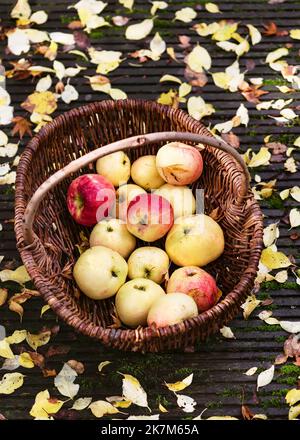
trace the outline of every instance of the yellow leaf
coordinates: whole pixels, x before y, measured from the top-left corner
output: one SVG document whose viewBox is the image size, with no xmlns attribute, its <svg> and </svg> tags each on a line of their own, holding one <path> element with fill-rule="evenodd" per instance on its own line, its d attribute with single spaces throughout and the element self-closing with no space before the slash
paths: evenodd
<svg viewBox="0 0 300 440">
<path fill-rule="evenodd" d="M 295 208 L 290 211 L 289 217 L 291 228 L 297 227 L 300 226 L 300 211 L 297 209 Z"/>
<path fill-rule="evenodd" d="M 180 381 L 173 383 L 165 383 L 166 387 L 171 391 L 175 392 L 184 390 L 187 387 L 192 384 L 193 378 L 193 373 L 191 374 L 181 381 Z"/>
<path fill-rule="evenodd" d="M 103 368 L 108 365 L 111 364 L 111 361 L 105 361 L 101 362 L 98 366 L 98 371 L 101 372 L 102 372 Z"/>
<path fill-rule="evenodd" d="M 298 117 L 298 115 L 291 109 L 286 108 L 286 109 L 281 110 L 280 113 L 283 117 L 289 120 L 292 120 Z"/>
<path fill-rule="evenodd" d="M 261 40 L 262 38 L 261 34 L 258 29 L 254 26 L 250 24 L 248 25 L 247 25 L 251 39 L 252 44 L 254 45 L 258 44 Z"/>
<path fill-rule="evenodd" d="M 28 332 L 27 333 L 26 340 L 28 344 L 33 350 L 37 350 L 37 348 L 46 344 L 49 342 L 51 336 L 51 332 L 49 331 L 44 331 L 38 334 L 32 334 Z"/>
<path fill-rule="evenodd" d="M 291 263 L 287 256 L 283 253 L 282 252 L 274 251 L 270 246 L 262 251 L 260 262 L 269 269 L 276 269 L 288 267 L 292 264 Z"/>
<path fill-rule="evenodd" d="M 38 393 L 35 398 L 35 402 L 30 411 L 30 415 L 36 419 L 50 419 L 51 415 L 57 413 L 65 402 L 59 400 L 55 398 L 50 398 L 49 390 L 45 390 Z"/>
<path fill-rule="evenodd" d="M 226 90 L 229 88 L 230 76 L 225 72 L 216 72 L 211 75 L 216 86 Z"/>
<path fill-rule="evenodd" d="M 290 189 L 284 189 L 286 190 L 282 190 L 279 194 L 282 200 L 284 200 L 288 198 L 290 193 Z"/>
<path fill-rule="evenodd" d="M 122 385 L 123 395 L 126 399 L 131 401 L 135 404 L 142 407 L 148 407 L 147 395 L 145 391 L 142 387 L 140 383 L 136 378 L 131 375 L 127 374 L 122 374 L 123 376 Z"/>
<path fill-rule="evenodd" d="M 42 24 L 46 22 L 48 18 L 48 16 L 46 12 L 42 10 L 38 10 L 40 11 L 37 11 L 30 16 L 30 22 L 33 23 L 38 24 Z"/>
<path fill-rule="evenodd" d="M 13 359 L 14 357 L 14 355 L 7 340 L 5 339 L 4 339 L 0 341 L 0 356 L 7 359 Z"/>
<path fill-rule="evenodd" d="M 27 97 L 27 99 L 20 105 L 24 108 L 31 113 L 35 112 L 36 113 L 49 115 L 55 111 L 57 107 L 56 97 L 53 93 L 49 91 L 43 92 L 35 92 Z"/>
<path fill-rule="evenodd" d="M 118 67 L 122 60 L 121 61 L 122 52 L 116 51 L 110 51 L 104 50 L 98 51 L 93 48 L 89 48 L 89 54 L 91 59 L 91 63 L 99 65 L 98 66 L 96 72 L 104 75 L 114 70 Z"/>
<path fill-rule="evenodd" d="M 203 47 L 198 44 L 193 49 L 189 54 L 186 59 L 187 64 L 189 68 L 195 72 L 199 73 L 203 72 L 203 69 L 208 70 L 211 68 L 211 58 L 207 50 Z"/>
<path fill-rule="evenodd" d="M 294 29 L 290 30 L 290 37 L 294 39 L 300 40 L 300 29 Z"/>
<path fill-rule="evenodd" d="M 188 112 L 194 119 L 199 120 L 203 118 L 205 116 L 213 114 L 215 110 L 212 104 L 208 104 L 199 96 L 193 96 L 189 98 L 187 105 Z"/>
<path fill-rule="evenodd" d="M 108 414 L 115 414 L 119 412 L 115 407 L 108 402 L 101 400 L 89 404 L 89 408 L 95 417 L 100 418 Z"/>
<path fill-rule="evenodd" d="M 42 317 L 44 313 L 50 309 L 51 307 L 48 305 L 44 305 L 41 310 L 40 317 Z"/>
<path fill-rule="evenodd" d="M 297 166 L 294 158 L 293 157 L 289 157 L 284 164 L 284 168 L 289 172 L 292 173 L 296 173 L 297 171 Z"/>
<path fill-rule="evenodd" d="M 213 13 L 219 13 L 221 12 L 217 4 L 209 2 L 210 3 L 205 3 L 205 8 L 208 12 Z"/>
<path fill-rule="evenodd" d="M 134 0 L 119 0 L 119 3 L 125 7 L 126 8 L 130 10 L 132 10 L 134 4 Z"/>
<path fill-rule="evenodd" d="M 26 339 L 27 331 L 25 330 L 15 330 L 12 335 L 6 338 L 7 342 L 10 344 L 18 344 L 22 342 Z"/>
<path fill-rule="evenodd" d="M 279 48 L 269 53 L 266 58 L 266 62 L 270 64 L 273 63 L 284 56 L 288 55 L 289 52 L 287 48 Z"/>
<path fill-rule="evenodd" d="M 235 336 L 230 327 L 224 326 L 220 329 L 220 333 L 221 333 L 223 337 L 230 339 L 235 339 Z"/>
<path fill-rule="evenodd" d="M 242 373 L 248 376 L 251 376 L 255 374 L 258 368 L 259 367 L 252 367 L 249 369 L 244 373 Z"/>
<path fill-rule="evenodd" d="M 27 19 L 29 18 L 31 14 L 31 9 L 28 0 L 18 0 L 16 4 L 12 10 L 10 16 L 15 19 L 23 18 Z"/>
<path fill-rule="evenodd" d="M 165 413 L 169 412 L 168 411 L 162 404 L 159 404 L 159 408 L 160 412 Z"/>
<path fill-rule="evenodd" d="M 292 189 L 291 187 L 290 194 L 296 201 L 300 202 L 300 187 L 296 186 L 295 185 Z"/>
<path fill-rule="evenodd" d="M 221 42 L 229 40 L 236 31 L 238 26 L 238 23 L 233 23 L 227 22 L 223 19 L 219 24 L 219 28 L 213 33 L 212 40 L 216 40 Z"/>
<path fill-rule="evenodd" d="M 197 14 L 195 10 L 190 7 L 186 7 L 176 11 L 175 16 L 175 20 L 177 20 L 187 23 L 191 22 L 192 20 L 196 18 Z"/>
<path fill-rule="evenodd" d="M 5 304 L 5 303 L 7 299 L 8 294 L 8 290 L 4 288 L 0 288 L 0 307 Z"/>
<path fill-rule="evenodd" d="M 300 147 L 300 136 L 296 138 L 293 144 L 294 145 L 298 147 Z"/>
<path fill-rule="evenodd" d="M 279 236 L 279 230 L 277 224 L 278 223 L 272 223 L 264 229 L 263 241 L 266 248 L 272 245 Z"/>
<path fill-rule="evenodd" d="M 204 23 L 196 24 L 194 27 L 194 28 L 198 34 L 199 35 L 205 37 L 209 35 L 215 34 L 221 27 L 219 23 L 214 22 L 209 24 Z"/>
<path fill-rule="evenodd" d="M 182 83 L 179 88 L 179 92 L 178 90 L 179 96 L 180 98 L 184 97 L 190 93 L 192 89 L 192 86 L 190 84 L 186 83 Z"/>
<path fill-rule="evenodd" d="M 0 274 L 0 279 L 2 282 L 9 281 L 14 281 L 20 284 L 23 284 L 31 280 L 30 279 L 30 278 L 25 267 L 26 266 L 19 266 L 15 271 L 6 269 L 1 271 Z"/>
<path fill-rule="evenodd" d="M 132 402 L 129 400 L 121 400 L 119 401 L 115 401 L 113 402 L 113 406 L 117 408 L 127 408 L 131 406 Z"/>
<path fill-rule="evenodd" d="M 233 121 L 231 120 L 229 121 L 225 121 L 227 122 L 217 124 L 214 126 L 214 130 L 218 131 L 220 133 L 227 133 L 231 131 L 233 127 Z"/>
<path fill-rule="evenodd" d="M 23 352 L 19 357 L 19 361 L 20 365 L 24 367 L 25 368 L 34 368 L 35 365 L 29 353 Z"/>
<path fill-rule="evenodd" d="M 164 1 L 152 1 L 152 6 L 150 11 L 151 15 L 155 15 L 156 11 L 160 9 L 166 9 L 168 7 L 168 3 L 167 3 Z"/>
<path fill-rule="evenodd" d="M 14 391 L 22 386 L 24 381 L 24 379 L 23 381 L 24 375 L 20 373 L 9 373 L 5 374 L 0 382 L 0 394 L 6 394 L 4 395 L 12 394 Z"/>
<path fill-rule="evenodd" d="M 288 272 L 285 270 L 281 270 L 283 271 L 279 271 L 275 276 L 274 279 L 279 283 L 283 283 L 287 281 L 288 277 Z"/>
<path fill-rule="evenodd" d="M 207 420 L 238 420 L 237 418 L 230 416 L 213 416 L 206 419 Z"/>
<path fill-rule="evenodd" d="M 116 100 L 120 100 L 125 99 L 127 98 L 127 94 L 123 91 L 120 89 L 115 88 L 111 88 L 109 91 L 109 95 L 110 95 L 112 99 Z"/>
<path fill-rule="evenodd" d="M 243 316 L 246 321 L 248 318 L 255 309 L 256 308 L 260 305 L 261 301 L 257 299 L 255 295 L 251 295 L 247 297 L 246 301 L 242 304 L 241 308 L 243 309 Z"/>
<path fill-rule="evenodd" d="M 293 389 L 288 391 L 285 397 L 286 403 L 288 403 L 290 406 L 296 404 L 299 400 L 300 402 L 300 389 L 295 389 L 295 388 Z"/>
<path fill-rule="evenodd" d="M 154 60 L 159 59 L 159 58 L 163 53 L 166 49 L 166 44 L 164 40 L 163 40 L 158 32 L 157 31 L 153 39 L 151 40 L 150 45 L 150 49 L 152 52 L 152 56 Z"/>
<path fill-rule="evenodd" d="M 288 416 L 289 420 L 293 420 L 297 418 L 300 414 L 300 405 L 296 405 L 298 406 L 291 407 L 289 411 L 289 415 Z"/>
<path fill-rule="evenodd" d="M 157 100 L 158 103 L 171 106 L 175 108 L 179 107 L 178 106 L 178 95 L 176 91 L 172 89 L 171 89 L 166 93 L 162 93 L 158 99 Z"/>
<path fill-rule="evenodd" d="M 261 147 L 261 148 L 258 153 L 254 153 L 249 163 L 248 162 L 248 167 L 257 167 L 259 166 L 268 165 L 271 157 L 271 153 L 269 151 L 266 147 Z"/>
<path fill-rule="evenodd" d="M 153 26 L 153 20 L 151 19 L 146 19 L 142 21 L 142 22 L 128 26 L 126 30 L 125 35 L 126 39 L 131 40 L 140 40 L 144 38 L 148 35 L 149 35 L 152 30 Z"/>
<path fill-rule="evenodd" d="M 164 82 L 166 81 L 175 82 L 179 84 L 182 84 L 182 81 L 178 78 L 175 76 L 167 74 L 166 74 L 161 77 L 159 82 Z"/>
</svg>

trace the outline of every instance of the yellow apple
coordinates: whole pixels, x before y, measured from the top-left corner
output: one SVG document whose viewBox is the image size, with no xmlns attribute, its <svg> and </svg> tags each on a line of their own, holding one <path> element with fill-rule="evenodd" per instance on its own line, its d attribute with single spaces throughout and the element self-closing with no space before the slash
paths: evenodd
<svg viewBox="0 0 300 440">
<path fill-rule="evenodd" d="M 124 184 L 129 180 L 130 176 L 130 159 L 123 151 L 119 151 L 114 153 L 107 155 L 98 159 L 96 163 L 96 167 L 97 173 L 103 176 L 109 180 L 115 187 L 119 187 L 120 185 Z"/>
<path fill-rule="evenodd" d="M 204 214 L 198 214 L 185 217 L 178 218 L 169 232 L 166 239 L 165 248 L 171 260 L 178 266 L 203 266 L 217 259 L 224 252 L 224 235 L 222 230 L 218 223 L 210 217 Z"/>
<path fill-rule="evenodd" d="M 81 254 L 74 267 L 73 274 L 75 281 L 82 292 L 89 297 L 96 300 L 104 299 L 113 296 L 125 282 L 127 277 L 128 269 L 127 263 L 121 255 L 111 249 L 101 246 L 96 246 L 87 250 L 82 254 Z"/>
<path fill-rule="evenodd" d="M 194 214 L 196 209 L 196 201 L 191 189 L 186 186 L 177 186 L 169 184 L 165 184 L 158 188 L 154 193 L 160 195 L 170 202 L 173 208 L 174 214 L 174 219 L 192 214 Z"/>
<path fill-rule="evenodd" d="M 104 219 L 99 222 L 93 229 L 90 236 L 90 246 L 104 246 L 109 248 L 119 253 L 123 258 L 127 258 L 132 252 L 135 248 L 136 244 L 136 238 L 131 234 L 129 232 L 126 226 L 122 220 L 113 218 L 111 219 Z"/>
<path fill-rule="evenodd" d="M 146 194 L 145 190 L 139 186 L 134 184 L 125 184 L 127 185 L 122 185 L 116 192 L 117 203 L 116 206 L 116 216 L 125 222 L 126 222 L 127 211 L 129 203 L 138 195 L 141 194 Z"/>
<path fill-rule="evenodd" d="M 191 184 L 199 178 L 203 169 L 203 162 L 202 157 L 198 149 L 189 145 L 179 142 L 170 142 L 161 147 L 157 152 L 156 161 L 157 170 L 161 176 L 167 183 L 181 186 Z"/>
<path fill-rule="evenodd" d="M 148 326 L 154 324 L 158 327 L 162 327 L 170 325 L 178 324 L 186 319 L 196 317 L 198 313 L 197 305 L 193 298 L 183 293 L 178 292 L 174 292 L 161 297 L 156 301 L 154 302 L 149 311 L 147 319 Z"/>
<path fill-rule="evenodd" d="M 134 182 L 138 185 L 147 190 L 156 189 L 160 187 L 164 183 L 163 179 L 158 172 L 156 166 L 156 155 L 145 155 L 147 156 L 142 156 L 135 161 L 132 165 L 131 170 L 131 176 Z"/>
<path fill-rule="evenodd" d="M 137 278 L 126 283 L 121 287 L 117 293 L 115 301 L 116 309 L 118 316 L 123 323 L 130 327 L 135 328 L 140 325 L 146 325 L 148 313 L 153 303 L 160 297 L 166 295 L 164 290 L 159 285 L 148 279 L 142 278 Z"/>
<path fill-rule="evenodd" d="M 166 252 L 158 247 L 150 246 L 145 246 L 137 249 L 131 254 L 128 260 L 128 276 L 130 279 L 139 278 L 146 278 L 160 284 L 164 281 L 165 277 L 168 272 L 169 264 L 169 258 Z"/>
</svg>

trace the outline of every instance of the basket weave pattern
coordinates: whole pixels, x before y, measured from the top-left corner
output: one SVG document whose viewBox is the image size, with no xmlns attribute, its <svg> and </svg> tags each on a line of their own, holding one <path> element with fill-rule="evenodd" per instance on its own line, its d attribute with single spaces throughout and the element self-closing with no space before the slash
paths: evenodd
<svg viewBox="0 0 300 440">
<path fill-rule="evenodd" d="M 95 163 L 84 168 L 65 179 L 49 192 L 39 207 L 34 224 L 34 241 L 30 246 L 24 243 L 23 221 L 24 213 L 29 200 L 40 185 L 57 171 L 74 160 L 99 147 L 131 136 L 153 132 L 170 131 L 188 132 L 211 136 L 210 132 L 199 122 L 188 116 L 185 112 L 151 102 L 132 100 L 121 101 L 104 101 L 87 105 L 63 114 L 47 125 L 30 141 L 21 158 L 18 168 L 16 184 L 15 225 L 17 245 L 24 263 L 35 285 L 45 300 L 60 317 L 80 332 L 99 340 L 105 345 L 124 350 L 157 352 L 190 347 L 218 330 L 236 316 L 243 301 L 252 289 L 262 247 L 262 217 L 260 209 L 251 192 L 241 200 L 239 195 L 242 184 L 241 171 L 233 157 L 227 153 L 208 146 L 203 150 L 204 172 L 192 189 L 203 188 L 205 197 L 205 213 L 214 212 L 214 217 L 219 223 L 225 234 L 225 251 L 219 259 L 204 268 L 217 278 L 217 283 L 223 294 L 221 301 L 211 309 L 179 324 L 158 329 L 144 328 L 129 330 L 113 327 L 114 298 L 101 301 L 94 301 L 79 293 L 72 276 L 72 268 L 78 256 L 77 244 L 81 243 L 80 232 L 84 231 L 88 237 L 90 230 L 75 223 L 67 211 L 66 200 L 67 189 L 72 180 L 80 174 L 95 172 Z M 156 153 L 162 143 L 156 145 L 135 147 L 126 152 L 132 161 L 143 155 Z M 162 247 L 164 240 L 152 244 Z M 138 246 L 146 243 L 139 241 Z"/>
</svg>

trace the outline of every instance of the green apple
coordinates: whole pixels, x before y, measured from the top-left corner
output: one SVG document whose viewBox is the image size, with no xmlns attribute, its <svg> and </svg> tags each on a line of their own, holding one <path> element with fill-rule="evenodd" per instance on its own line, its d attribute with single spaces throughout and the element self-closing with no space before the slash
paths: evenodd
<svg viewBox="0 0 300 440">
<path fill-rule="evenodd" d="M 158 247 L 150 246 L 145 246 L 137 249 L 131 254 L 128 260 L 128 275 L 130 279 L 139 278 L 146 278 L 151 280 L 159 284 L 163 282 L 168 272 L 169 264 L 169 258 L 166 252 Z"/>
</svg>

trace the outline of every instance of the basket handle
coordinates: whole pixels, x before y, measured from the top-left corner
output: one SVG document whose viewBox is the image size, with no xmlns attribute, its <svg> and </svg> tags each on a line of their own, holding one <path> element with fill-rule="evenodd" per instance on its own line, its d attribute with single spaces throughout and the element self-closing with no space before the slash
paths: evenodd
<svg viewBox="0 0 300 440">
<path fill-rule="evenodd" d="M 240 203 L 247 196 L 250 179 L 247 167 L 241 155 L 231 146 L 222 140 L 198 134 L 186 132 L 157 132 L 147 134 L 139 135 L 120 140 L 98 148 L 71 162 L 63 168 L 52 175 L 37 189 L 28 203 L 24 214 L 23 223 L 23 231 L 25 244 L 28 245 L 32 244 L 34 240 L 33 224 L 36 213 L 41 202 L 49 191 L 65 178 L 76 171 L 103 156 L 121 150 L 126 150 L 132 148 L 165 141 L 187 141 L 209 145 L 229 153 L 236 161 L 240 166 L 243 172 L 238 200 Z"/>
</svg>

